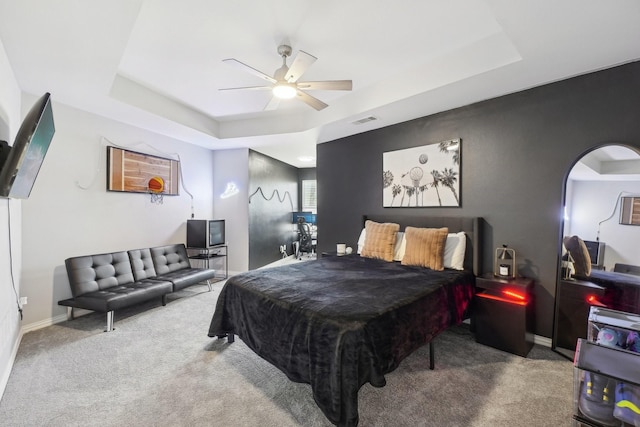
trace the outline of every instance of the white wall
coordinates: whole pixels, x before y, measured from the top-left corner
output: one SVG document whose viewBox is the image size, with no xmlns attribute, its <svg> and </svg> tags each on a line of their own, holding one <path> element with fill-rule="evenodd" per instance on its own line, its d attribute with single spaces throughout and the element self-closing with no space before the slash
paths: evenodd
<svg viewBox="0 0 640 427">
<path fill-rule="evenodd" d="M 20 318 L 15 294 L 20 294 L 20 272 L 22 260 L 21 253 L 21 201 L 0 198 L 0 398 L 8 380 L 20 337 Z M 0 140 L 4 140 L 12 144 L 20 123 L 20 91 L 3 46 L 0 40 Z"/>
<path fill-rule="evenodd" d="M 640 265 L 640 250 L 637 245 L 640 240 L 640 226 L 620 225 L 619 220 L 620 210 L 619 195 L 640 195 L 640 182 L 634 181 L 572 181 L 571 186 L 571 193 L 567 192 L 567 204 L 569 211 L 569 221 L 565 223 L 566 234 L 577 235 L 584 240 L 596 240 L 599 228 L 599 241 L 606 243 L 604 262 L 606 270 L 612 270 L 615 263 Z M 604 220 L 600 226 L 597 224 Z"/>
<path fill-rule="evenodd" d="M 248 167 L 249 149 L 243 148 L 230 150 L 221 150 L 213 152 L 214 164 L 213 180 L 214 204 L 214 219 L 226 219 L 226 237 L 229 244 L 228 250 L 229 254 L 229 269 L 231 274 L 248 270 L 249 262 L 249 227 L 248 198 L 249 172 Z M 227 185 L 235 185 L 238 190 L 236 195 L 226 198 L 219 197 L 226 191 Z"/>
<path fill-rule="evenodd" d="M 213 213 L 212 181 L 213 171 L 213 156 L 211 151 L 78 110 L 57 103 L 52 95 L 56 133 L 29 199 L 22 202 L 23 248 L 22 281 L 21 295 L 29 298 L 24 310 L 25 330 L 40 328 L 64 318 L 66 310 L 56 302 L 71 296 L 63 261 L 68 257 L 185 242 L 186 221 L 191 215 L 191 199 L 181 187 L 179 196 L 165 196 L 163 205 L 151 204 L 149 194 L 106 192 L 106 145 L 110 142 L 140 152 L 174 158 L 180 157 L 186 189 L 194 195 L 194 217 L 210 217 Z M 28 102 L 25 98 L 22 103 L 31 105 L 35 97 Z"/>
</svg>

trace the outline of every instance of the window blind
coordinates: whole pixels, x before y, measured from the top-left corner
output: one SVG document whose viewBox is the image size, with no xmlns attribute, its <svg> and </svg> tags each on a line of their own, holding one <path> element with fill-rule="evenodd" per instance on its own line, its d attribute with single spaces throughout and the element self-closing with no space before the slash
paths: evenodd
<svg viewBox="0 0 640 427">
<path fill-rule="evenodd" d="M 309 211 L 313 213 L 317 213 L 317 184 L 316 180 L 302 180 L 302 211 Z"/>
</svg>

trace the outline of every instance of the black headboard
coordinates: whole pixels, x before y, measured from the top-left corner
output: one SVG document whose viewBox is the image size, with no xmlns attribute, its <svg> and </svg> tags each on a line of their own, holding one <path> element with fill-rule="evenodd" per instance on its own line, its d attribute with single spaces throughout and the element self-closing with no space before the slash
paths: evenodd
<svg viewBox="0 0 640 427">
<path fill-rule="evenodd" d="M 447 227 L 450 233 L 454 233 L 464 231 L 467 237 L 464 267 L 473 271 L 476 276 L 480 275 L 482 271 L 482 227 L 483 219 L 480 217 L 457 217 L 435 216 L 408 216 L 388 215 L 363 215 L 363 227 L 366 220 L 370 220 L 382 223 L 387 222 L 398 223 L 402 232 L 406 226 L 429 228 L 436 228 Z"/>
</svg>

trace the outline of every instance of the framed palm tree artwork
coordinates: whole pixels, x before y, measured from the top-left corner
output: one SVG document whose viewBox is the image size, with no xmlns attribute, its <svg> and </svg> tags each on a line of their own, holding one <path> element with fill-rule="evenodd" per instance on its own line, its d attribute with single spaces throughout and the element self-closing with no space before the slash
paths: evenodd
<svg viewBox="0 0 640 427">
<path fill-rule="evenodd" d="M 460 203 L 461 139 L 453 139 L 438 143 L 383 153 L 383 207 L 459 207 Z"/>
</svg>

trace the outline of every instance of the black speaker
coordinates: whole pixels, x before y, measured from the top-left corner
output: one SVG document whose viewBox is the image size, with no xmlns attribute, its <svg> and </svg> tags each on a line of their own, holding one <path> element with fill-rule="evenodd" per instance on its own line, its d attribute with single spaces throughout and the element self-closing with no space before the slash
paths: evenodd
<svg viewBox="0 0 640 427">
<path fill-rule="evenodd" d="M 191 219 L 187 221 L 187 230 L 186 243 L 187 247 L 194 248 L 208 248 L 207 235 L 207 228 L 208 220 L 199 220 Z"/>
<path fill-rule="evenodd" d="M 578 280 L 561 280 L 559 286 L 556 297 L 556 318 L 553 339 L 553 348 L 567 350 L 561 353 L 569 357 L 573 356 L 578 338 L 587 338 L 588 318 L 591 305 L 590 300 L 603 298 L 605 292 L 604 288 L 589 282 Z"/>
</svg>

